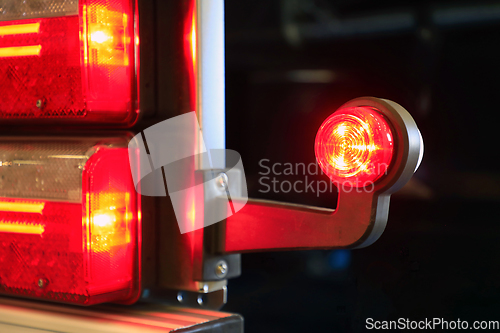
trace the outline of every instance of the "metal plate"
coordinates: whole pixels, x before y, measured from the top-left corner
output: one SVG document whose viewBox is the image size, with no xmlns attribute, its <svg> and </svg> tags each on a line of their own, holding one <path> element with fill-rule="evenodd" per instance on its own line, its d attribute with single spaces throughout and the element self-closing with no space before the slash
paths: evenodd
<svg viewBox="0 0 500 333">
<path fill-rule="evenodd" d="M 166 306 L 150 304 L 140 304 L 133 306 L 102 306 L 85 308 L 69 306 L 62 306 L 46 303 L 23 301 L 7 298 L 0 298 L 0 332 L 22 332 L 27 333 L 36 332 L 81 333 L 86 332 L 107 333 L 111 332 L 132 333 L 181 332 L 214 333 L 218 332 L 233 333 L 243 333 L 243 318 L 238 315 L 214 311 Z"/>
</svg>

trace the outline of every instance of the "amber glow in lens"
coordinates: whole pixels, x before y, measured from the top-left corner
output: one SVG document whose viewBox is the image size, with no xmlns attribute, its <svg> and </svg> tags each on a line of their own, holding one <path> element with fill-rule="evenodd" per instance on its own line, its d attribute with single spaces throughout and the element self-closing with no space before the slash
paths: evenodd
<svg viewBox="0 0 500 333">
<path fill-rule="evenodd" d="M 103 31 L 97 31 L 91 34 L 91 41 L 96 43 L 101 44 L 106 42 L 112 39 L 112 38 L 110 35 Z"/>
<path fill-rule="evenodd" d="M 325 120 L 317 134 L 315 144 L 315 151 L 317 160 L 324 173 L 335 183 L 356 187 L 363 187 L 370 186 L 377 180 L 387 173 L 392 159 L 394 145 L 392 132 L 388 124 L 381 114 L 376 109 L 369 107 L 354 107 L 340 109 Z"/>
<path fill-rule="evenodd" d="M 15 57 L 33 56 L 37 56 L 39 55 L 41 50 L 41 46 L 39 45 L 33 45 L 35 46 L 30 46 L 10 47 L 0 48 L 0 58 Z"/>
<path fill-rule="evenodd" d="M 130 205 L 131 197 L 129 193 L 115 192 L 101 192 L 93 194 L 91 199 L 97 210 L 92 216 L 92 229 L 93 233 L 92 240 L 92 246 L 97 251 L 110 251 L 113 246 L 122 245 L 130 243 L 129 231 L 127 227 L 130 223 L 127 210 Z"/>
<path fill-rule="evenodd" d="M 25 34 L 35 33 L 39 33 L 40 26 L 39 22 L 35 23 L 27 24 L 14 25 L 4 26 L 0 27 L 0 36 L 14 35 Z"/>
<path fill-rule="evenodd" d="M 128 16 L 121 12 L 110 10 L 108 8 L 96 5 L 83 8 L 89 19 L 88 27 L 89 41 L 89 49 L 88 60 L 90 64 L 97 66 L 128 66 L 129 63 L 127 47 L 131 37 L 127 34 L 128 30 Z"/>
<path fill-rule="evenodd" d="M 44 226 L 35 224 L 35 225 L 26 224 L 20 223 L 16 221 L 0 221 L 0 233 L 14 233 L 25 234 L 42 235 L 44 231 Z"/>
<path fill-rule="evenodd" d="M 31 202 L 27 201 L 23 202 L 7 201 L 0 200 L 0 211 L 5 212 L 12 212 L 33 213 L 37 213 L 41 214 L 45 206 L 45 202 Z"/>
</svg>

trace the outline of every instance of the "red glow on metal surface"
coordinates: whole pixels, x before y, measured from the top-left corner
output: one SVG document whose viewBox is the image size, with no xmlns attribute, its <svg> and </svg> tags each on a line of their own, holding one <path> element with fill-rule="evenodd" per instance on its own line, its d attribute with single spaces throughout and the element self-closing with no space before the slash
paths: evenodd
<svg viewBox="0 0 500 333">
<path fill-rule="evenodd" d="M 197 111 L 197 57 L 198 47 L 197 24 L 196 5 L 196 1 L 192 0 L 185 19 L 184 28 L 184 48 L 185 60 L 188 72 L 190 111 Z"/>
<path fill-rule="evenodd" d="M 57 202 L 41 200 L 0 198 L 0 293 L 87 305 L 105 302 L 133 302 L 137 299 L 140 279 L 139 262 L 139 205 L 129 168 L 128 152 L 127 148 L 100 148 L 85 164 L 82 179 L 82 202 Z"/>
<path fill-rule="evenodd" d="M 317 133 L 315 144 L 315 150 L 317 161 L 322 169 L 334 183 L 356 187 L 365 187 L 370 185 L 387 173 L 393 156 L 394 142 L 392 132 L 388 124 L 381 114 L 376 109 L 369 107 L 353 107 L 339 110 L 326 119 Z"/>
</svg>

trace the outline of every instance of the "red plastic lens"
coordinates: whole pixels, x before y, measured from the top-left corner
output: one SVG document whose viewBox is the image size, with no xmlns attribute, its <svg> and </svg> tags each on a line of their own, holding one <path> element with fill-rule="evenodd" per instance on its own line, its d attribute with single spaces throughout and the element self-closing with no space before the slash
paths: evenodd
<svg viewBox="0 0 500 333">
<path fill-rule="evenodd" d="M 371 107 L 353 107 L 340 109 L 325 120 L 317 134 L 315 144 L 315 150 L 317 161 L 322 169 L 334 183 L 356 187 L 365 187 L 370 185 L 387 173 L 392 159 L 394 146 L 393 135 L 388 124 L 379 111 Z"/>
<path fill-rule="evenodd" d="M 109 145 L 90 140 L 69 140 L 63 143 L 9 140 L 1 141 L 0 146 L 1 165 L 0 170 L 2 182 L 0 186 L 0 293 L 87 305 L 105 302 L 131 302 L 137 298 L 140 276 L 139 265 L 139 205 L 129 168 L 128 149 L 124 147 L 117 147 L 115 142 Z"/>
<path fill-rule="evenodd" d="M 77 8 L 69 7 L 68 12 L 46 13 L 42 12 L 29 15 L 29 19 L 22 19 L 0 22 L 0 89 L 3 93 L 0 99 L 0 119 L 23 121 L 46 119 L 59 122 L 85 122 L 130 125 L 137 119 L 137 95 L 135 65 L 134 6 L 132 0 L 119 0 L 111 2 L 102 0 L 81 0 Z M 38 0 L 25 0 L 29 3 Z M 38 9 L 42 4 L 36 4 Z M 53 8 L 63 8 L 58 5 Z"/>
</svg>

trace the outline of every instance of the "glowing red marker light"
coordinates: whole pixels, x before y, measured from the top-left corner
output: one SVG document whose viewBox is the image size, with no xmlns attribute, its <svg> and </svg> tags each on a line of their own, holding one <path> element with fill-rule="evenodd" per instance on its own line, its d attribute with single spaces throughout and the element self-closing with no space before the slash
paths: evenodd
<svg viewBox="0 0 500 333">
<path fill-rule="evenodd" d="M 388 172 L 393 157 L 394 143 L 392 131 L 384 117 L 373 107 L 350 107 L 340 109 L 325 120 L 318 131 L 315 142 L 315 151 L 317 160 L 323 171 L 334 183 L 356 187 L 368 187 Z"/>
</svg>

